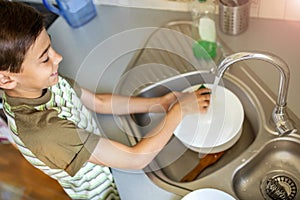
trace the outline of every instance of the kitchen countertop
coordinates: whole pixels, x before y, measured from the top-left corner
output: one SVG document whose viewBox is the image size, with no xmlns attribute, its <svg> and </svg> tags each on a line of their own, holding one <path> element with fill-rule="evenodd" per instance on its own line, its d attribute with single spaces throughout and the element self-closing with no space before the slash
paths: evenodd
<svg viewBox="0 0 300 200">
<path fill-rule="evenodd" d="M 288 108 L 295 114 L 298 119 L 300 118 L 300 104 L 299 106 L 300 97 L 299 86 L 300 82 L 299 78 L 300 74 L 300 64 L 299 55 L 300 42 L 299 38 L 300 32 L 300 21 L 270 20 L 272 19 L 255 19 L 253 17 L 250 21 L 249 27 L 247 31 L 237 36 L 229 36 L 221 33 L 220 36 L 225 43 L 230 47 L 233 52 L 244 51 L 251 51 L 256 50 L 270 52 L 282 58 L 287 64 L 290 70 L 290 79 L 287 103 Z M 277 95 L 279 83 L 279 72 L 275 67 L 260 61 L 246 61 L 251 68 L 262 81 L 273 93 Z"/>
<path fill-rule="evenodd" d="M 75 79 L 84 87 L 97 92 L 113 92 L 120 79 L 122 74 L 130 61 L 136 49 L 142 47 L 145 40 L 155 28 L 165 24 L 171 21 L 182 20 L 190 20 L 190 13 L 182 12 L 128 8 L 109 6 L 97 5 L 98 15 L 94 20 L 82 27 L 77 29 L 70 28 L 64 20 L 60 17 L 52 24 L 48 30 L 52 37 L 52 42 L 53 46 L 64 58 L 59 68 L 60 73 Z M 300 96 L 299 90 L 297 87 L 299 83 L 300 67 L 297 66 L 299 59 L 297 55 L 297 49 L 300 45 L 299 37 L 300 33 L 300 22 L 294 22 L 274 20 L 256 19 L 252 18 L 247 31 L 237 36 L 231 36 L 225 35 L 219 32 L 219 36 L 234 52 L 245 50 L 262 50 L 271 52 L 278 55 L 288 63 L 291 73 L 290 87 L 288 95 L 288 106 L 290 109 L 289 113 L 299 118 L 300 114 L 300 107 L 298 103 Z M 168 199 L 173 200 L 182 198 L 159 188 L 141 171 L 128 171 L 113 169 L 115 179 L 123 200 L 148 199 L 156 199 L 163 200 Z M 247 61 L 253 70 L 262 80 L 262 84 L 266 84 L 275 95 L 279 82 L 279 73 L 267 64 L 261 62 Z M 128 142 L 117 119 L 112 116 L 106 115 L 97 115 L 99 124 L 104 132 L 111 138 L 124 143 Z"/>
</svg>

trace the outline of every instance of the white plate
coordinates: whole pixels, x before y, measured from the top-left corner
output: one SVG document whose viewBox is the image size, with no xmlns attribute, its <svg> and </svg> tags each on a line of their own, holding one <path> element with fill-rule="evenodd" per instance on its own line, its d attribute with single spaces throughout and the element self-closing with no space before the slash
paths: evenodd
<svg viewBox="0 0 300 200">
<path fill-rule="evenodd" d="M 220 190 L 215 189 L 211 188 L 206 188 L 202 189 L 199 189 L 192 192 L 183 197 L 181 200 L 236 200 L 232 196 Z"/>
<path fill-rule="evenodd" d="M 217 85 L 216 91 L 213 91 L 211 104 L 207 113 L 203 114 L 199 113 L 187 116 L 183 119 L 174 132 L 175 136 L 188 147 L 193 150 L 202 153 L 214 153 L 226 150 L 232 146 L 239 138 L 241 134 L 244 117 L 244 112 L 242 104 L 236 95 L 226 88 Z M 195 85 L 184 90 L 183 92 L 192 92 L 198 89 L 201 85 Z M 205 86 L 212 89 L 213 85 L 211 84 L 205 84 Z"/>
</svg>

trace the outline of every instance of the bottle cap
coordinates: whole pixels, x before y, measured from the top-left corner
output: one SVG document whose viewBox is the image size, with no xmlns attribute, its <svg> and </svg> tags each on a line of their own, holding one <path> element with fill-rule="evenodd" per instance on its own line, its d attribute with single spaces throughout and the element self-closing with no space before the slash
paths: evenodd
<svg viewBox="0 0 300 200">
<path fill-rule="evenodd" d="M 197 0 L 200 2 L 206 2 L 206 0 Z"/>
</svg>

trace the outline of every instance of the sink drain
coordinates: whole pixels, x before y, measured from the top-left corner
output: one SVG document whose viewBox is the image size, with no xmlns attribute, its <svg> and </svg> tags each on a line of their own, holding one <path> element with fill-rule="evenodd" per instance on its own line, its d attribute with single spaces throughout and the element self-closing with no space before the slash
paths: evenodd
<svg viewBox="0 0 300 200">
<path fill-rule="evenodd" d="M 261 191 L 263 195 L 266 200 L 295 200 L 295 199 L 297 192 L 297 188 L 296 184 L 293 180 L 293 179 L 287 176 L 283 175 L 278 175 L 270 177 L 266 177 L 262 183 L 261 187 Z"/>
</svg>

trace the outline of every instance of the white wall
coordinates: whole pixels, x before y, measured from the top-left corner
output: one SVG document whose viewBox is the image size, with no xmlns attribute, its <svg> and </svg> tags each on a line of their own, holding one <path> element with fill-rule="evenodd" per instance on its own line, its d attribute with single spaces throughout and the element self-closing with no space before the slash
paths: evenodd
<svg viewBox="0 0 300 200">
<path fill-rule="evenodd" d="M 251 16 L 265 18 L 278 19 L 295 20 L 300 21 L 300 0 L 252 0 L 251 15 Z"/>
</svg>

